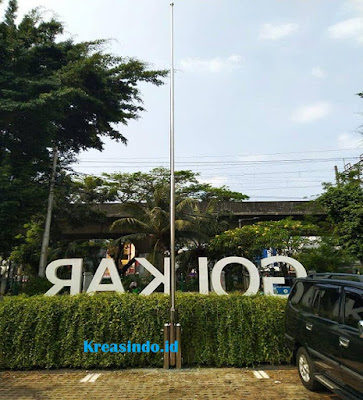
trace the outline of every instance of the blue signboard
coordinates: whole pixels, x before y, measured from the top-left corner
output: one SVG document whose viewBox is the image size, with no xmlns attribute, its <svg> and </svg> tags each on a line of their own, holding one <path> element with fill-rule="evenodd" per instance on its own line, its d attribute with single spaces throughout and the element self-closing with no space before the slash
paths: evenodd
<svg viewBox="0 0 363 400">
<path fill-rule="evenodd" d="M 285 286 L 278 286 L 280 287 L 274 286 L 274 293 L 280 295 L 288 295 L 290 293 L 291 289 L 291 287 Z"/>
</svg>

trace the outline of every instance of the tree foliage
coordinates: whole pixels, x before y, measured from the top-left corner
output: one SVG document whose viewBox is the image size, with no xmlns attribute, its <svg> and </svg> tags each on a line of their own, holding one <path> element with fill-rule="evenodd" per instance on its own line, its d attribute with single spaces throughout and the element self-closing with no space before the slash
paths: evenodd
<svg viewBox="0 0 363 400">
<path fill-rule="evenodd" d="M 308 270 L 312 270 L 318 272 L 351 272 L 355 259 L 350 255 L 348 251 L 343 249 L 337 243 L 335 236 L 324 236 L 317 244 L 316 246 L 304 249 L 295 256 L 304 266 Z"/>
<path fill-rule="evenodd" d="M 149 173 L 119 174 L 104 174 L 105 179 L 100 188 L 100 194 L 107 186 L 114 195 L 114 200 L 124 202 L 119 209 L 126 216 L 114 222 L 113 227 L 126 232 L 121 239 L 133 241 L 149 240 L 151 251 L 151 260 L 160 266 L 164 253 L 170 249 L 170 175 L 169 170 L 162 168 L 156 168 Z M 226 187 L 216 188 L 211 185 L 200 183 L 197 174 L 190 171 L 177 171 L 175 180 L 176 218 L 175 226 L 176 230 L 176 243 L 178 249 L 189 248 L 188 257 L 179 257 L 181 262 L 184 258 L 190 262 L 205 253 L 206 245 L 212 237 L 226 228 L 226 224 L 222 217 L 214 211 L 216 203 L 227 200 L 240 201 L 248 197 L 240 193 L 231 191 Z M 201 210 L 199 202 L 209 200 L 205 209 Z"/>
<path fill-rule="evenodd" d="M 332 225 L 332 232 L 336 235 L 337 244 L 357 258 L 363 263 L 363 188 L 360 180 L 354 174 L 351 176 L 340 176 L 340 182 L 336 185 L 326 184 L 324 193 L 319 197 L 317 201 L 324 206 L 327 212 L 329 221 Z"/>
<path fill-rule="evenodd" d="M 118 202 L 122 203 L 129 202 L 134 202 L 152 205 L 155 199 L 155 194 L 159 192 L 167 203 L 169 201 L 170 191 L 170 170 L 160 167 L 147 172 L 123 173 L 103 173 L 101 177 L 96 177 L 90 176 L 86 178 L 82 178 L 80 183 L 84 186 L 88 182 L 92 186 L 92 193 L 101 196 L 108 201 Z M 247 195 L 229 190 L 227 186 L 215 187 L 210 184 L 199 182 L 198 178 L 199 174 L 189 170 L 175 171 L 175 196 L 177 200 L 188 198 L 196 200 L 198 202 L 203 201 L 212 202 L 229 201 L 238 202 L 248 199 Z"/>
<path fill-rule="evenodd" d="M 101 245 L 108 248 L 117 260 L 123 251 L 123 244 L 130 240 L 137 246 L 141 242 L 149 244 L 150 260 L 161 268 L 164 254 L 170 248 L 169 173 L 167 169 L 159 168 L 147 173 L 126 173 L 104 174 L 100 177 L 80 175 L 63 171 L 58 173 L 55 195 L 51 231 L 51 238 L 48 257 L 49 262 L 58 258 L 74 256 L 89 259 L 96 266 L 97 251 Z M 190 171 L 177 171 L 176 176 L 176 204 L 176 236 L 178 249 L 188 247 L 188 266 L 193 265 L 198 256 L 205 256 L 207 244 L 210 238 L 226 229 L 227 223 L 222 216 L 215 213 L 216 198 L 201 209 L 198 205 L 207 194 L 201 190 L 192 197 L 186 197 L 190 194 L 189 187 L 192 183 L 195 189 L 199 184 L 196 174 Z M 62 229 L 65 225 L 78 227 L 89 222 L 105 222 L 105 217 L 95 206 L 103 203 L 120 201 L 120 211 L 125 217 L 115 222 L 114 227 L 124 233 L 118 240 L 106 242 L 82 240 L 70 241 L 61 236 Z M 28 272 L 35 271 L 38 265 L 44 222 L 44 213 L 40 212 L 34 214 L 24 226 L 24 231 L 17 237 L 19 244 L 13 247 L 11 258 L 19 264 L 27 267 Z M 231 196 L 235 196 L 234 192 L 229 192 Z M 225 197 L 227 189 L 223 189 Z"/>
<path fill-rule="evenodd" d="M 127 203 L 120 206 L 120 211 L 127 216 L 117 220 L 112 224 L 112 229 L 121 230 L 127 234 L 122 236 L 122 240 L 127 241 L 136 242 L 141 240 L 145 241 L 149 241 L 150 253 L 150 261 L 161 269 L 163 259 L 165 252 L 170 250 L 170 210 L 168 205 L 162 201 L 162 197 L 156 192 L 153 204 L 144 205 L 133 203 Z M 175 222 L 176 240 L 187 237 L 193 228 L 191 216 L 193 209 L 192 204 L 189 199 L 180 200 L 176 205 Z"/>
<path fill-rule="evenodd" d="M 103 196 L 91 190 L 95 186 L 86 179 L 81 184 L 80 181 L 75 181 L 73 174 L 68 174 L 63 171 L 58 174 L 57 183 L 55 187 L 55 191 L 50 238 L 50 242 L 48 250 L 48 262 L 61 258 L 81 257 L 92 263 L 96 268 L 101 257 L 99 256 L 100 248 L 107 248 L 107 242 L 103 240 L 71 240 L 67 239 L 62 236 L 62 229 L 65 224 L 72 227 L 78 227 L 90 222 L 97 222 L 102 223 L 104 220 L 104 215 L 91 206 L 95 203 L 101 203 L 103 200 Z M 45 213 L 41 211 L 30 216 L 28 222 L 24 224 L 22 232 L 17 235 L 17 244 L 11 249 L 10 258 L 18 264 L 24 267 L 27 273 L 31 274 L 35 274 L 38 268 L 43 232 L 45 221 Z"/>
<path fill-rule="evenodd" d="M 263 249 L 275 249 L 278 255 L 293 256 L 297 251 L 310 242 L 308 237 L 313 232 L 317 232 L 317 227 L 309 223 L 305 223 L 301 221 L 295 221 L 289 218 L 278 221 L 271 221 L 261 222 L 226 231 L 212 239 L 210 243 L 210 253 L 219 259 L 222 256 L 240 256 L 245 257 L 251 260 L 262 256 Z"/>
<path fill-rule="evenodd" d="M 138 83 L 145 82 L 160 85 L 167 71 L 149 70 L 146 64 L 136 59 L 113 56 L 104 52 L 104 40 L 77 43 L 70 39 L 64 40 L 60 37 L 64 32 L 63 24 L 55 19 L 45 20 L 38 10 L 32 10 L 17 24 L 17 0 L 10 0 L 0 26 L 0 226 L 0 254 L 8 254 L 14 243 L 14 238 L 22 229 L 23 224 L 29 221 L 29 216 L 45 204 L 52 148 L 57 146 L 61 154 L 61 161 L 65 164 L 80 151 L 91 148 L 102 150 L 102 138 L 107 137 L 126 143 L 126 138 L 120 128 L 138 117 L 143 109 Z"/>
</svg>

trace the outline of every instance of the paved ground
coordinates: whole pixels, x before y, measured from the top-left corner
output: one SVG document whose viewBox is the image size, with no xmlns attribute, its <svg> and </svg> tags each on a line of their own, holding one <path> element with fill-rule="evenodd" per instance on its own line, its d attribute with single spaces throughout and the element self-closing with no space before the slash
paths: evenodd
<svg viewBox="0 0 363 400">
<path fill-rule="evenodd" d="M 0 372 L 0 399 L 9 400 L 67 400 L 71 399 L 80 400 L 117 399 L 140 400 L 184 400 L 197 399 L 208 400 L 212 399 L 241 400 L 249 399 L 268 400 L 337 400 L 338 398 L 328 392 L 314 393 L 307 391 L 301 384 L 295 368 L 288 367 L 282 368 L 261 367 L 256 369 L 240 369 L 232 368 L 210 369 L 185 369 L 180 371 L 157 369 L 149 369 L 106 371 L 91 371 L 69 370 L 20 372 L 6 371 Z"/>
</svg>

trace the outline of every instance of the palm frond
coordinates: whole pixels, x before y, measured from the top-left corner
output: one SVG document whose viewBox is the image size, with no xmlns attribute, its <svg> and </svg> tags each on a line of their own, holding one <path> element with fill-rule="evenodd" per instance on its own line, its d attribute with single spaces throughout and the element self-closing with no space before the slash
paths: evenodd
<svg viewBox="0 0 363 400">
<path fill-rule="evenodd" d="M 149 230 L 149 225 L 146 223 L 135 218 L 121 218 L 121 219 L 114 221 L 110 228 L 112 232 L 113 231 L 117 229 L 122 229 L 133 232 L 141 231 L 142 232 L 148 232 Z"/>
<path fill-rule="evenodd" d="M 192 228 L 195 227 L 194 221 L 191 221 L 179 219 L 175 221 L 175 229 L 178 231 L 194 230 L 196 230 Z"/>
<path fill-rule="evenodd" d="M 168 219 L 169 214 L 168 213 L 168 212 L 164 210 L 159 207 L 155 207 L 149 211 L 149 216 L 154 219 Z"/>
<path fill-rule="evenodd" d="M 190 198 L 186 198 L 179 202 L 175 207 L 176 213 L 178 213 L 182 214 L 187 212 L 192 213 L 193 213 L 193 209 L 197 203 L 197 200 Z"/>
<path fill-rule="evenodd" d="M 129 234 L 121 236 L 118 240 L 120 240 L 122 244 L 123 243 L 127 241 L 134 242 L 132 241 L 138 240 L 142 240 L 146 239 L 149 235 L 145 233 L 132 233 L 134 234 Z"/>
<path fill-rule="evenodd" d="M 143 205 L 135 203 L 125 203 L 119 206 L 119 212 L 125 215 L 125 217 L 133 217 L 140 220 L 144 219 L 147 213 L 146 209 Z"/>
</svg>

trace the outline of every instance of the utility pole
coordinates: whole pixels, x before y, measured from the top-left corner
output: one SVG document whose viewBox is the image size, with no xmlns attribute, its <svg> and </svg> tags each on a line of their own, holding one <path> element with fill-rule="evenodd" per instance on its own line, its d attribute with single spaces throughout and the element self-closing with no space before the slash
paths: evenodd
<svg viewBox="0 0 363 400">
<path fill-rule="evenodd" d="M 48 250 L 50 235 L 50 230 L 52 214 L 54 195 L 55 184 L 56 176 L 56 172 L 58 157 L 58 148 L 54 146 L 53 151 L 53 163 L 50 184 L 47 212 L 44 232 L 43 235 L 41 251 L 39 266 L 38 276 L 43 277 L 45 276 L 45 270 L 47 262 L 47 258 Z"/>
<path fill-rule="evenodd" d="M 361 177 L 362 172 L 363 168 L 363 154 L 361 154 L 359 158 L 359 161 L 352 165 L 349 163 L 345 164 L 344 162 L 344 169 L 343 174 L 347 177 L 349 177 L 351 173 L 356 171 L 357 175 L 357 180 L 361 182 L 363 181 L 363 180 Z"/>
<path fill-rule="evenodd" d="M 335 173 L 336 184 L 338 185 L 340 182 L 339 174 L 338 169 L 339 168 L 335 165 L 334 167 Z"/>
<path fill-rule="evenodd" d="M 170 323 L 164 325 L 164 368 L 174 367 L 181 368 L 181 329 L 180 324 L 176 324 L 175 317 L 175 300 L 176 282 L 175 259 L 175 169 L 174 146 L 174 18 L 173 11 L 174 3 L 171 3 L 171 14 L 171 60 L 170 83 Z M 176 353 L 166 351 L 166 342 L 168 341 L 169 345 L 174 343 L 177 339 L 178 343 L 178 352 Z"/>
</svg>

